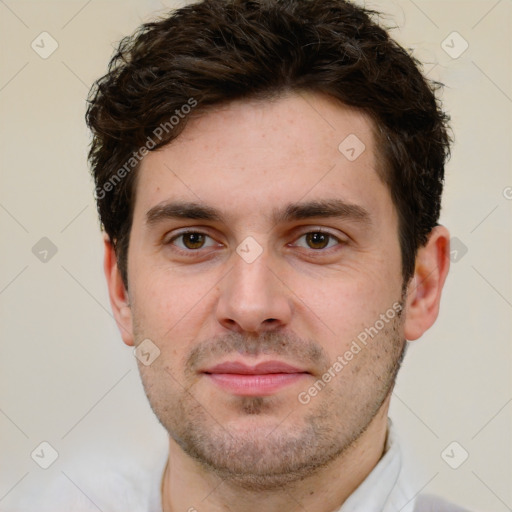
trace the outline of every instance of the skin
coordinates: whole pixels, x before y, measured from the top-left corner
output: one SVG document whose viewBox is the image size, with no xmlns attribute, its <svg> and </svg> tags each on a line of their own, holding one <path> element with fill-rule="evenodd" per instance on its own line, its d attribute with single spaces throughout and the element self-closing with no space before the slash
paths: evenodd
<svg viewBox="0 0 512 512">
<path fill-rule="evenodd" d="M 435 321 L 449 264 L 449 232 L 440 225 L 432 230 L 427 244 L 418 251 L 414 275 L 403 292 L 397 214 L 388 189 L 377 173 L 378 158 L 370 119 L 326 96 L 310 93 L 292 93 L 271 101 L 235 101 L 190 120 L 182 134 L 171 144 L 144 157 L 139 173 L 128 257 L 128 291 L 123 284 L 111 242 L 105 237 L 105 269 L 112 307 L 125 344 L 135 346 L 149 338 L 161 352 L 150 366 L 138 365 L 150 404 L 169 434 L 169 461 L 162 479 L 162 503 L 165 512 L 195 509 L 202 511 L 307 510 L 317 512 L 336 510 L 365 478 L 383 455 L 390 397 L 406 339 L 417 340 Z M 270 360 L 284 361 L 306 372 L 294 382 L 266 396 L 238 396 L 218 386 L 200 370 L 233 359 L 251 365 Z M 404 308 L 378 332 L 308 404 L 299 403 L 298 394 L 308 390 L 351 345 L 358 335 L 396 304 Z M 302 218 L 275 216 L 288 205 L 336 200 L 358 207 L 358 215 L 324 216 L 318 213 Z M 216 210 L 219 219 L 172 218 L 162 207 L 176 201 L 193 202 Z M 355 134 L 367 147 L 355 161 L 349 161 L 337 148 L 349 134 Z M 253 262 L 247 263 L 236 250 L 250 235 L 263 251 Z M 179 237 L 186 228 L 206 238 Z M 331 236 L 306 235 L 322 230 Z"/>
</svg>

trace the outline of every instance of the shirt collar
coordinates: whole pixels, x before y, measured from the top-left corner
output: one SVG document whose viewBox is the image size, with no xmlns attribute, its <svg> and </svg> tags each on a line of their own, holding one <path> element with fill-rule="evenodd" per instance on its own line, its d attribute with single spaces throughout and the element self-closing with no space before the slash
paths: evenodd
<svg viewBox="0 0 512 512">
<path fill-rule="evenodd" d="M 397 434 L 391 420 L 389 418 L 384 454 L 374 468 L 366 478 L 348 498 L 337 512 L 413 512 L 415 501 L 409 497 L 413 495 L 405 476 L 402 471 L 402 459 Z M 168 455 L 158 463 L 156 475 L 152 480 L 154 487 L 150 499 L 150 512 L 161 512 L 161 482 Z"/>
<path fill-rule="evenodd" d="M 377 464 L 367 477 L 349 497 L 337 512 L 411 512 L 414 507 L 414 500 L 409 499 L 411 495 L 405 476 L 402 471 L 402 459 L 397 434 L 390 419 L 388 419 L 388 429 L 384 454 Z"/>
</svg>

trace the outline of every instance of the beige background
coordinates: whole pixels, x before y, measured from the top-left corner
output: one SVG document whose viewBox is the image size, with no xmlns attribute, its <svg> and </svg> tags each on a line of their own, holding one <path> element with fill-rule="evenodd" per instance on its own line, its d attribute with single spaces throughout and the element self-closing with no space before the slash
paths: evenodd
<svg viewBox="0 0 512 512">
<path fill-rule="evenodd" d="M 12 502 L 63 474 L 76 491 L 95 495 L 80 479 L 78 460 L 86 456 L 95 460 L 125 458 L 144 462 L 165 445 L 165 435 L 146 403 L 131 350 L 123 345 L 112 319 L 101 269 L 101 240 L 86 159 L 89 137 L 83 120 L 87 93 L 91 82 L 105 72 L 114 43 L 156 12 L 164 12 L 178 3 L 153 1 L 28 1 L 0 0 L 0 116 L 1 172 L 0 195 L 1 262 L 0 269 L 1 351 L 0 368 L 0 510 L 8 510 Z M 456 143 L 448 168 L 442 221 L 468 250 L 452 265 L 438 322 L 424 337 L 411 346 L 397 384 L 390 414 L 404 439 L 410 473 L 417 491 L 438 493 L 477 511 L 512 511 L 512 387 L 511 382 L 512 234 L 512 4 L 511 0 L 381 1 L 366 3 L 389 14 L 395 37 L 416 52 L 429 76 L 446 84 L 443 100 L 453 119 Z M 48 441 L 60 455 L 50 469 L 42 470 L 29 456 L 42 441 Z M 60 45 L 51 56 L 43 60 L 31 47 L 31 42 L 46 30 Z M 454 440 L 470 455 L 458 469 L 451 469 L 440 454 Z M 451 58 L 440 45 L 455 30 L 470 44 L 459 58 Z M 55 255 L 42 263 L 31 250 L 42 237 L 48 237 L 58 249 Z M 447 41 L 457 52 L 462 41 L 450 37 Z M 461 456 L 459 445 L 451 454 L 453 460 Z"/>
</svg>

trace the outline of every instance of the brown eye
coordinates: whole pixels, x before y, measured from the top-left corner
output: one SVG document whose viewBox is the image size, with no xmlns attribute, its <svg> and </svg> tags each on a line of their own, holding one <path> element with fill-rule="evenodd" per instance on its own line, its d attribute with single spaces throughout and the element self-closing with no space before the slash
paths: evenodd
<svg viewBox="0 0 512 512">
<path fill-rule="evenodd" d="M 327 247 L 331 238 L 331 235 L 321 232 L 313 232 L 305 234 L 307 245 L 312 249 L 323 249 Z"/>
<path fill-rule="evenodd" d="M 205 242 L 205 235 L 200 233 L 186 233 L 181 235 L 183 242 L 184 246 L 189 249 L 198 249 L 202 248 Z"/>
<path fill-rule="evenodd" d="M 310 250 L 319 251 L 327 250 L 343 245 L 343 242 L 336 236 L 328 232 L 319 230 L 320 231 L 313 231 L 307 232 L 300 236 L 292 245 L 292 246 Z"/>
<path fill-rule="evenodd" d="M 175 246 L 184 251 L 197 251 L 201 249 L 210 248 L 218 245 L 213 238 L 206 234 L 201 232 L 189 231 L 191 232 L 183 232 L 177 235 L 167 242 L 167 243 Z"/>
</svg>

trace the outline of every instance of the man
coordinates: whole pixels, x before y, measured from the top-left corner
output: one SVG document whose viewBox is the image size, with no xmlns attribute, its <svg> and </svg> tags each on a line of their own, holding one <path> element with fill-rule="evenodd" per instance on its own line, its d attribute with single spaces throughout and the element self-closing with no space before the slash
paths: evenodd
<svg viewBox="0 0 512 512">
<path fill-rule="evenodd" d="M 416 62 L 373 21 L 374 14 L 343 0 L 206 0 L 181 8 L 165 19 L 142 26 L 133 36 L 123 39 L 106 75 L 97 82 L 90 95 L 87 122 L 93 133 L 90 157 L 100 217 L 105 231 L 105 270 L 113 311 L 124 342 L 135 348 L 144 387 L 153 410 L 169 435 L 169 450 L 164 472 L 153 477 L 147 499 L 149 511 L 328 511 L 462 510 L 435 497 L 415 497 L 401 472 L 398 444 L 387 415 L 392 390 L 408 341 L 418 339 L 435 321 L 449 264 L 449 232 L 438 224 L 445 163 L 449 150 L 447 119 Z"/>
</svg>

